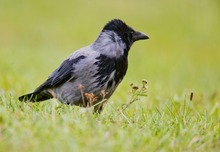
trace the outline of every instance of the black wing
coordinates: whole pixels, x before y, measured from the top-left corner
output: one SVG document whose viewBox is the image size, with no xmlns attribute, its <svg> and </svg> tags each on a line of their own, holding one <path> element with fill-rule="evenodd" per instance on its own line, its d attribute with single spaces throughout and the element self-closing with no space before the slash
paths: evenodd
<svg viewBox="0 0 220 152">
<path fill-rule="evenodd" d="M 73 77 L 74 65 L 75 64 L 81 60 L 82 59 L 86 58 L 86 56 L 82 55 L 74 59 L 67 59 L 61 64 L 59 68 L 54 71 L 45 82 L 36 89 L 35 92 L 37 92 L 47 88 L 54 87 L 55 87 L 67 81 Z"/>
</svg>

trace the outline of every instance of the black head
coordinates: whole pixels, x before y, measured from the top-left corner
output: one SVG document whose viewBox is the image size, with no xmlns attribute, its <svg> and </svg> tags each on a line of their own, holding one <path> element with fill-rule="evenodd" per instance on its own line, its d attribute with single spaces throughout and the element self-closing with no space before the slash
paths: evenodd
<svg viewBox="0 0 220 152">
<path fill-rule="evenodd" d="M 125 41 L 126 46 L 130 48 L 133 43 L 133 42 L 144 39 L 149 39 L 149 37 L 145 34 L 141 32 L 136 31 L 132 28 L 127 25 L 125 24 L 127 23 L 125 23 L 119 19 L 114 19 L 112 20 L 106 24 L 104 28 L 103 27 L 103 31 L 114 31 L 123 41 L 124 43 Z"/>
</svg>

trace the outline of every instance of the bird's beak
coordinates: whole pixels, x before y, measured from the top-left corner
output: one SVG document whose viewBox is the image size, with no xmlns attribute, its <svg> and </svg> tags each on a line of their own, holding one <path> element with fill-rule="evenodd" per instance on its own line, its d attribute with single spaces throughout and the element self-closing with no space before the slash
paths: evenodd
<svg viewBox="0 0 220 152">
<path fill-rule="evenodd" d="M 140 40 L 149 39 L 149 37 L 144 33 L 137 31 L 136 30 L 133 34 L 133 40 L 136 41 Z"/>
</svg>

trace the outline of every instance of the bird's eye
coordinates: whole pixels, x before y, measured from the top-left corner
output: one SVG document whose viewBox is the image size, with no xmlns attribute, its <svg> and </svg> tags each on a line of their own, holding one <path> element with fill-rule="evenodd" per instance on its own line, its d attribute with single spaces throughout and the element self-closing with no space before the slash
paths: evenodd
<svg viewBox="0 0 220 152">
<path fill-rule="evenodd" d="M 129 32 L 131 33 L 128 33 L 128 37 L 131 42 L 133 36 L 133 32 Z"/>
<path fill-rule="evenodd" d="M 128 32 L 124 33 L 124 38 L 127 39 L 128 42 L 131 42 L 132 41 L 132 37 L 133 37 L 131 32 Z"/>
</svg>

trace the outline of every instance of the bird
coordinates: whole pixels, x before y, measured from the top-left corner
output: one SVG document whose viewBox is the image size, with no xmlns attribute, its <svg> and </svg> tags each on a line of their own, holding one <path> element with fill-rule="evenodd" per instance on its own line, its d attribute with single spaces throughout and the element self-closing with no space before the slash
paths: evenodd
<svg viewBox="0 0 220 152">
<path fill-rule="evenodd" d="M 100 113 L 103 109 L 103 104 L 109 99 L 116 89 L 124 77 L 126 73 L 128 66 L 128 57 L 129 51 L 133 43 L 139 40 L 144 40 L 149 38 L 145 33 L 137 31 L 128 25 L 120 19 L 112 19 L 111 21 L 107 22 L 94 42 L 87 46 L 77 50 L 72 53 L 68 58 L 64 60 L 58 68 L 53 71 L 51 75 L 38 87 L 31 93 L 26 94 L 19 97 L 19 100 L 25 102 L 38 102 L 54 98 L 58 99 L 61 103 L 73 105 L 83 107 L 89 107 L 94 106 L 94 113 Z"/>
</svg>

